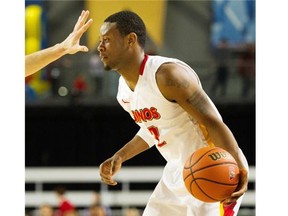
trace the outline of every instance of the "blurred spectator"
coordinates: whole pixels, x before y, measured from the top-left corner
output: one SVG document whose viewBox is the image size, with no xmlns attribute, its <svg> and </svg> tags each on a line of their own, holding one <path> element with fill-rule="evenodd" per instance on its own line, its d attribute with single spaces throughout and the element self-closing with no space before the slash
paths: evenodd
<svg viewBox="0 0 288 216">
<path fill-rule="evenodd" d="M 73 209 L 75 210 L 67 211 L 62 215 L 65 216 L 79 216 L 77 209 Z"/>
<path fill-rule="evenodd" d="M 80 74 L 77 75 L 73 82 L 73 87 L 71 95 L 72 104 L 77 105 L 77 104 L 81 104 L 81 100 L 82 100 L 84 95 L 87 90 L 88 87 L 87 82 L 85 79 L 84 75 L 80 73 Z"/>
<path fill-rule="evenodd" d="M 39 207 L 38 211 L 38 215 L 41 216 L 54 216 L 54 210 L 52 206 L 48 204 L 43 204 Z"/>
<path fill-rule="evenodd" d="M 140 216 L 141 215 L 139 210 L 137 208 L 131 207 L 132 208 L 128 208 L 124 210 L 124 215 L 122 216 Z"/>
<path fill-rule="evenodd" d="M 89 216 L 108 216 L 106 210 L 106 208 L 105 207 L 101 205 L 93 204 L 94 205 L 90 206 L 89 211 Z"/>
<path fill-rule="evenodd" d="M 217 94 L 217 90 L 220 89 L 220 94 L 221 96 L 225 96 L 226 95 L 227 83 L 229 71 L 229 61 L 230 53 L 228 45 L 227 40 L 223 38 L 219 43 L 219 45 L 216 50 L 215 56 L 216 66 L 216 77 L 211 87 L 211 95 L 213 95 L 213 96 Z"/>
<path fill-rule="evenodd" d="M 83 212 L 83 216 L 93 216 L 98 215 L 112 216 L 112 212 L 110 208 L 111 207 L 106 206 L 102 204 L 101 199 L 100 193 L 96 192 L 98 191 L 93 191 L 92 197 L 93 195 L 91 206 L 90 204 L 89 208 L 84 211 Z"/>
<path fill-rule="evenodd" d="M 93 199 L 92 206 L 95 205 L 99 205 L 105 208 L 106 216 L 112 216 L 111 210 L 109 206 L 107 206 L 103 205 L 102 200 L 101 202 L 101 197 L 100 193 L 99 193 L 96 191 L 94 191 L 93 194 Z"/>
<path fill-rule="evenodd" d="M 58 210 L 56 212 L 55 216 L 70 216 L 75 215 L 76 209 L 74 205 L 69 201 L 65 195 L 66 195 L 66 188 L 62 186 L 57 186 L 55 190 L 56 195 L 59 201 Z"/>
<path fill-rule="evenodd" d="M 241 96 L 245 98 L 245 97 L 249 96 L 250 91 L 252 86 L 252 82 L 254 82 L 255 74 L 255 45 L 253 44 L 249 44 L 251 45 L 247 45 L 247 47 L 244 51 L 240 53 L 240 55 L 238 63 L 238 73 L 240 76 L 242 80 L 242 85 Z"/>
<path fill-rule="evenodd" d="M 95 87 L 95 92 L 96 96 L 103 96 L 103 83 L 104 71 L 104 66 L 100 59 L 98 50 L 95 48 L 89 60 L 89 72 L 95 82 L 94 81 Z"/>
</svg>

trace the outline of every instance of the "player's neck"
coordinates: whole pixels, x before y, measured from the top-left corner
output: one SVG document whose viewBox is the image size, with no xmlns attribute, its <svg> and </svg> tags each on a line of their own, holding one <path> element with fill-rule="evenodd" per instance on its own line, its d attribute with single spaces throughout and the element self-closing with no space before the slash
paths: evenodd
<svg viewBox="0 0 288 216">
<path fill-rule="evenodd" d="M 139 74 L 142 63 L 144 59 L 144 52 L 140 54 L 135 56 L 134 58 L 129 59 L 127 63 L 123 69 L 118 71 L 120 75 L 124 78 L 127 84 L 133 92 L 137 84 L 139 78 Z"/>
</svg>

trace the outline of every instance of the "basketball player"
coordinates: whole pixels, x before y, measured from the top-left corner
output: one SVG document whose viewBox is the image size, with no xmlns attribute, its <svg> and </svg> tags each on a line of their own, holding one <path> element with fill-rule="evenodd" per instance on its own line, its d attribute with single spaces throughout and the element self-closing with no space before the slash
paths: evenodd
<svg viewBox="0 0 288 216">
<path fill-rule="evenodd" d="M 25 77 L 26 77 L 38 71 L 52 62 L 67 54 L 74 54 L 80 51 L 84 52 L 88 52 L 88 48 L 79 44 L 81 38 L 84 33 L 91 25 L 93 21 L 92 19 L 89 19 L 87 23 L 86 21 L 89 15 L 89 11 L 82 11 L 81 15 L 80 15 L 72 33 L 62 42 L 55 45 L 51 47 L 29 54 L 25 56 Z"/>
<path fill-rule="evenodd" d="M 108 17 L 100 28 L 100 42 L 98 48 L 102 62 L 107 70 L 116 70 L 120 75 L 117 99 L 122 107 L 126 110 L 140 127 L 139 132 L 125 145 L 110 158 L 104 161 L 100 166 L 100 175 L 103 182 L 109 185 L 117 185 L 113 177 L 119 170 L 124 162 L 155 145 L 167 162 L 160 180 L 150 198 L 143 213 L 144 216 L 197 216 L 236 215 L 240 205 L 243 195 L 247 191 L 248 177 L 248 166 L 244 156 L 231 132 L 222 120 L 215 106 L 203 90 L 199 78 L 192 68 L 183 62 L 177 59 L 158 56 L 148 56 L 144 52 L 146 33 L 145 26 L 141 18 L 136 14 L 130 11 L 121 11 Z M 186 160 L 194 151 L 208 145 L 214 145 L 227 150 L 234 156 L 240 168 L 240 180 L 237 190 L 228 199 L 215 203 L 205 203 L 194 198 L 186 190 L 182 176 L 182 170 Z"/>
</svg>

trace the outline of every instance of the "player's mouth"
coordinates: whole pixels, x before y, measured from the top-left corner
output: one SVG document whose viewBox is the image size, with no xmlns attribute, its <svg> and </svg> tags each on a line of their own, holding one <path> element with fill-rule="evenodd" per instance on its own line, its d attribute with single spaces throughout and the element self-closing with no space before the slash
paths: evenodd
<svg viewBox="0 0 288 216">
<path fill-rule="evenodd" d="M 106 61 L 108 57 L 100 54 L 100 58 L 102 62 Z"/>
</svg>

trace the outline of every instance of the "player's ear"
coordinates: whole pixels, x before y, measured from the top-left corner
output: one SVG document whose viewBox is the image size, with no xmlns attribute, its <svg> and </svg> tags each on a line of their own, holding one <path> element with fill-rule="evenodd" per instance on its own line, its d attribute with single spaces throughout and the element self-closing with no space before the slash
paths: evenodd
<svg viewBox="0 0 288 216">
<path fill-rule="evenodd" d="M 128 44 L 129 46 L 135 44 L 137 41 L 137 35 L 133 32 L 132 32 L 128 34 L 127 37 Z"/>
</svg>

